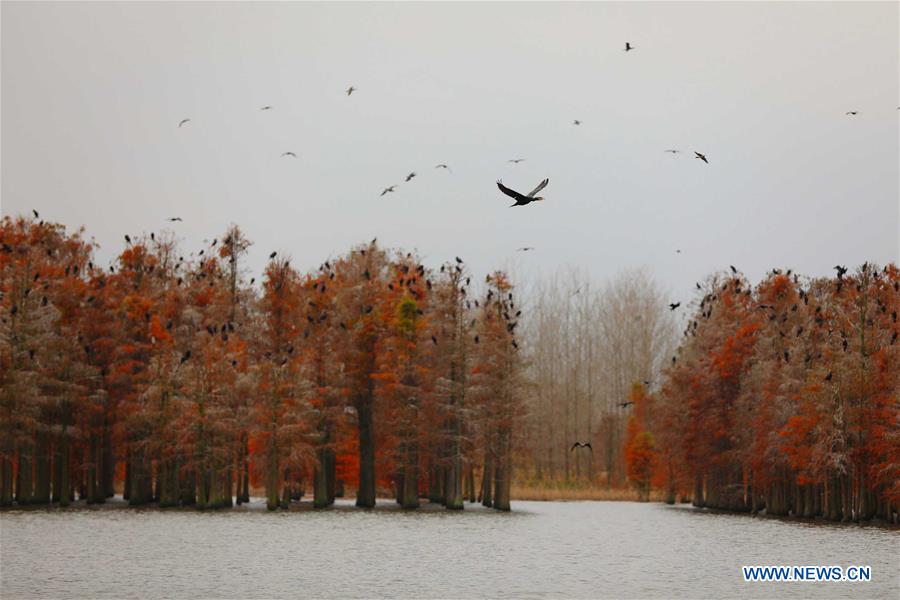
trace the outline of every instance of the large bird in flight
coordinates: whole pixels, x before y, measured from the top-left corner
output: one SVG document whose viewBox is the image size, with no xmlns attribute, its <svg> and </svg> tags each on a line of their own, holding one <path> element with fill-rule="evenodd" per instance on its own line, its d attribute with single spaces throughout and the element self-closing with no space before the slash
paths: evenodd
<svg viewBox="0 0 900 600">
<path fill-rule="evenodd" d="M 291 157 L 296 158 L 296 154 L 295 153 L 291 151 L 289 151 L 282 153 L 282 157 L 288 156 Z"/>
<path fill-rule="evenodd" d="M 181 120 L 178 125 L 178 128 L 180 128 L 185 124 L 191 121 L 190 117 L 185 119 Z"/>
<path fill-rule="evenodd" d="M 388 193 L 394 193 L 396 186 L 397 188 L 396 184 L 385 188 L 379 196 L 383 196 Z"/>
<path fill-rule="evenodd" d="M 588 442 L 582 443 L 577 441 L 570 447 L 570 452 L 575 450 L 575 449 L 580 447 L 587 448 L 592 452 L 592 447 L 590 442 Z"/>
<path fill-rule="evenodd" d="M 448 165 L 443 163 L 440 163 L 433 168 L 438 169 L 440 168 L 445 169 L 449 172 L 452 172 Z"/>
<path fill-rule="evenodd" d="M 498 188 L 506 195 L 516 200 L 516 202 L 509 207 L 518 206 L 523 206 L 535 201 L 541 201 L 545 198 L 535 195 L 539 192 L 549 183 L 549 179 L 545 178 L 537 187 L 526 195 L 522 194 L 503 185 L 501 181 L 497 181 Z"/>
<path fill-rule="evenodd" d="M 349 97 L 355 90 L 356 92 L 356 88 L 352 86 L 351 86 L 346 90 L 346 93 Z"/>
<path fill-rule="evenodd" d="M 171 217 L 167 219 L 170 222 L 180 222 L 184 220 L 180 217 Z"/>
<path fill-rule="evenodd" d="M 708 161 L 705 155 L 701 153 L 695 151 L 695 158 L 697 158 L 708 164 Z"/>
</svg>

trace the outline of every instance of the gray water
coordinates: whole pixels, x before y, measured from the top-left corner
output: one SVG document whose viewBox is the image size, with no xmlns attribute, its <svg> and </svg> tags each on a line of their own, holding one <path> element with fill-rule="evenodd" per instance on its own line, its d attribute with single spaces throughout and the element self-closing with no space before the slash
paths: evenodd
<svg viewBox="0 0 900 600">
<path fill-rule="evenodd" d="M 468 505 L 464 514 L 439 511 L 401 512 L 385 502 L 382 510 L 362 511 L 345 504 L 326 511 L 267 512 L 255 501 L 250 507 L 218 512 L 139 510 L 111 507 L 8 511 L 0 514 L 0 597 L 5 598 L 212 598 L 509 597 L 522 598 L 831 597 L 900 598 L 900 532 L 886 528 L 804 523 L 703 512 L 691 508 L 623 502 L 514 502 L 510 515 Z M 871 583 L 744 583 L 741 565 L 819 565 L 871 565 Z"/>
</svg>

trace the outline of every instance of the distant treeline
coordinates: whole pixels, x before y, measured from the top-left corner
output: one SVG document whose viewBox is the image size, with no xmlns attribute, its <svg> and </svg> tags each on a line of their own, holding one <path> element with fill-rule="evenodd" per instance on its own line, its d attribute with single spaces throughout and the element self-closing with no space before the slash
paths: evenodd
<svg viewBox="0 0 900 600">
<path fill-rule="evenodd" d="M 649 392 L 642 383 L 632 389 L 632 415 L 625 442 L 629 478 L 644 492 L 652 485 L 667 491 L 668 499 L 691 498 L 695 506 L 808 517 L 821 516 L 830 520 L 868 520 L 875 517 L 897 522 L 900 508 L 900 328 L 900 269 L 866 264 L 851 272 L 839 267 L 835 278 L 802 279 L 788 271 L 775 270 L 754 288 L 736 272 L 712 278 L 702 287 L 676 356 L 671 356 L 660 383 Z"/>
<path fill-rule="evenodd" d="M 251 484 L 265 489 L 269 509 L 284 507 L 305 489 L 318 507 L 330 506 L 345 484 L 357 490 L 356 505 L 373 507 L 377 494 L 392 494 L 403 507 L 417 507 L 421 496 L 459 510 L 467 499 L 508 511 L 513 441 L 524 389 L 516 328 L 521 314 L 507 276 L 494 272 L 476 294 L 465 264 L 458 258 L 434 270 L 425 268 L 413 254 L 382 249 L 372 240 L 306 274 L 293 269 L 288 258 L 273 253 L 259 282 L 247 277 L 243 263 L 250 243 L 236 225 L 198 252 L 184 256 L 169 233 L 125 238 L 125 248 L 110 268 L 94 265 L 93 248 L 80 231 L 68 234 L 62 225 L 40 221 L 36 218 L 3 218 L 0 235 L 0 505 L 69 503 L 76 498 L 99 504 L 120 488 L 131 505 L 223 507 L 248 501 Z"/>
</svg>

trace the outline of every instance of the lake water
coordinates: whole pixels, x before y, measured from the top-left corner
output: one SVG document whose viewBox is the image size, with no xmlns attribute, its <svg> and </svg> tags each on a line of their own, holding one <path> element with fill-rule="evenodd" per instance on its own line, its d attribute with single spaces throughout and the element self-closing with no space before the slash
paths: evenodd
<svg viewBox="0 0 900 600">
<path fill-rule="evenodd" d="M 688 507 L 622 502 L 515 502 L 509 515 L 469 505 L 464 513 L 438 511 L 400 512 L 385 501 L 383 510 L 362 511 L 345 503 L 326 511 L 301 510 L 268 513 L 259 500 L 242 508 L 218 512 L 138 510 L 112 506 L 62 510 L 16 510 L 0 513 L 0 596 L 4 598 L 216 598 L 507 597 L 522 598 L 831 597 L 900 598 L 900 531 L 880 527 L 815 524 L 703 512 Z M 820 565 L 871 565 L 871 583 L 744 583 L 741 565 Z"/>
</svg>

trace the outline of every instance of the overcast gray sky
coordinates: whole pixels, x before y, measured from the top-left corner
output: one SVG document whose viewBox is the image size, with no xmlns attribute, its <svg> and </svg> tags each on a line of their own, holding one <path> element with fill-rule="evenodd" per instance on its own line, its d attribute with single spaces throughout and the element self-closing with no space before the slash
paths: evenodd
<svg viewBox="0 0 900 600">
<path fill-rule="evenodd" d="M 896 261 L 900 252 L 898 3 L 214 3 L 2 3 L 2 214 L 39 210 L 44 218 L 86 228 L 100 244 L 103 263 L 122 248 L 123 235 L 163 229 L 170 214 L 185 218 L 173 228 L 191 251 L 235 221 L 255 241 L 250 266 L 258 272 L 272 249 L 290 254 L 302 270 L 375 235 L 386 245 L 417 249 L 432 267 L 459 254 L 478 275 L 505 265 L 532 277 L 572 265 L 602 280 L 623 268 L 649 265 L 677 299 L 689 293 L 696 279 L 734 263 L 755 281 L 775 265 L 812 275 L 829 274 L 833 265 Z M 496 179 L 525 193 L 548 176 L 547 201 L 517 208 L 495 188 Z M 691 157 L 694 149 L 707 154 L 709 165 Z M 399 184 L 396 193 L 378 196 L 390 184 Z M 519 246 L 535 246 L 535 252 L 515 254 Z M 447 162 L 453 173 L 433 168 Z"/>
</svg>

